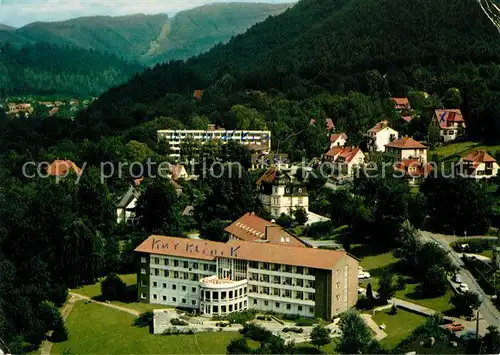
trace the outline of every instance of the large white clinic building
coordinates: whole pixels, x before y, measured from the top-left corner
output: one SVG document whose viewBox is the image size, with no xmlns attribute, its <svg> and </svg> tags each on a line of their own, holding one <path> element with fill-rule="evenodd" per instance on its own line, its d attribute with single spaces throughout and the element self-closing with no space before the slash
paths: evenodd
<svg viewBox="0 0 500 355">
<path fill-rule="evenodd" d="M 242 144 L 250 146 L 253 150 L 269 152 L 271 145 L 271 131 L 253 130 L 235 130 L 215 129 L 210 127 L 206 130 L 158 130 L 157 132 L 158 140 L 168 140 L 170 147 L 170 157 L 176 159 L 180 159 L 181 155 L 181 142 L 188 137 L 190 137 L 203 143 L 212 140 L 219 140 L 223 144 L 231 141 L 235 141 Z"/>
<path fill-rule="evenodd" d="M 358 279 L 358 260 L 345 252 L 284 245 L 268 243 L 264 240 L 253 242 L 234 240 L 224 243 L 201 240 L 152 235 L 135 249 L 139 262 L 137 283 L 139 300 L 143 302 L 193 309 L 208 316 L 222 315 L 247 309 L 330 319 L 351 307 L 357 302 Z"/>
</svg>

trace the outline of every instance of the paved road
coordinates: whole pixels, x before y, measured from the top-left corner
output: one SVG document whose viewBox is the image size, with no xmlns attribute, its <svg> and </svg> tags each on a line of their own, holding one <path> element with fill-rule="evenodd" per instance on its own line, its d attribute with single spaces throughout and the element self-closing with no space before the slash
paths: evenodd
<svg viewBox="0 0 500 355">
<path fill-rule="evenodd" d="M 463 281 L 468 285 L 470 290 L 479 294 L 482 300 L 482 304 L 479 309 L 480 313 L 486 322 L 490 325 L 496 325 L 500 324 L 500 313 L 491 301 L 490 296 L 485 293 L 479 285 L 473 276 L 464 266 L 464 264 L 460 257 L 448 244 L 454 239 L 454 236 L 436 234 L 424 231 L 420 231 L 421 235 L 424 240 L 430 240 L 440 244 L 447 250 L 448 250 L 455 265 L 460 268 L 459 273 Z M 490 236 L 485 238 L 491 238 Z M 496 237 L 492 238 L 496 240 Z"/>
</svg>

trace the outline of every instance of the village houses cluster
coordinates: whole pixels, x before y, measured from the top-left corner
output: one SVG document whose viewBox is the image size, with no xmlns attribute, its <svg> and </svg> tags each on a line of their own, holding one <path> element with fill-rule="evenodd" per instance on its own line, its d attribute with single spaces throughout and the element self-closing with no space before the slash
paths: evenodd
<svg viewBox="0 0 500 355">
<path fill-rule="evenodd" d="M 134 250 L 139 255 L 138 277 L 138 299 L 143 302 L 185 308 L 210 316 L 227 314 L 248 309 L 330 319 L 351 307 L 357 302 L 358 280 L 363 272 L 356 258 L 344 251 L 317 249 L 272 221 L 267 221 L 249 211 L 224 229 L 229 239 L 226 243 L 205 240 L 152 235 Z M 295 176 L 299 167 L 289 164 L 286 156 L 271 152 L 271 131 L 227 131 L 211 125 L 205 130 L 158 130 L 158 138 L 169 142 L 172 159 L 179 161 L 181 156 L 181 142 L 188 137 L 204 142 L 215 139 L 224 143 L 235 141 L 247 145 L 252 152 L 252 169 L 266 169 L 256 183 L 259 199 L 273 218 L 292 214 L 298 208 L 304 209 L 312 221 L 328 220 L 309 211 L 309 198 L 306 184 Z M 336 132 L 332 119 L 325 119 L 330 145 L 321 162 L 336 165 L 338 176 L 348 180 L 365 163 L 369 154 L 380 153 L 392 158 L 395 169 L 408 179 L 409 184 L 417 184 L 432 171 L 428 161 L 428 147 L 408 136 L 402 136 L 385 121 L 381 121 L 366 132 L 366 152 L 359 147 L 348 145 L 349 137 L 344 132 Z M 463 177 L 478 179 L 496 176 L 499 167 L 495 159 L 484 151 L 474 151 L 461 158 L 459 163 Z M 432 121 L 440 130 L 442 142 L 452 141 L 464 134 L 465 122 L 459 110 L 436 109 Z M 116 223 L 137 224 L 135 209 L 141 193 L 142 178 L 136 179 L 116 205 Z M 182 194 L 181 182 L 198 178 L 188 172 L 184 165 L 177 163 L 170 166 L 169 177 L 178 194 Z M 46 170 L 51 176 L 65 175 L 69 169 L 80 175 L 81 169 L 69 160 L 56 160 Z M 405 123 L 412 120 L 410 103 L 407 98 L 393 98 L 395 106 Z M 193 215 L 195 207 L 189 205 L 181 214 Z M 316 120 L 311 120 L 310 124 L 316 124 Z"/>
</svg>

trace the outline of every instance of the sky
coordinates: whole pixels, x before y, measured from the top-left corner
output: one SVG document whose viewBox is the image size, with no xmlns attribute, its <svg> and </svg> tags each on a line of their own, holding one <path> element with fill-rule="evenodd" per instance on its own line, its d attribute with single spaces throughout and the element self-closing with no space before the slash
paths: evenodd
<svg viewBox="0 0 500 355">
<path fill-rule="evenodd" d="M 141 13 L 150 14 L 166 13 L 171 16 L 179 11 L 212 3 L 219 2 L 235 2 L 235 0 L 148 0 L 39 0 L 0 0 L 0 24 L 3 24 L 15 27 L 20 27 L 32 22 L 40 21 L 45 22 L 60 21 L 83 16 L 104 15 L 117 16 Z M 280 3 L 293 2 L 297 0 L 237 0 L 240 2 L 253 2 Z"/>
</svg>

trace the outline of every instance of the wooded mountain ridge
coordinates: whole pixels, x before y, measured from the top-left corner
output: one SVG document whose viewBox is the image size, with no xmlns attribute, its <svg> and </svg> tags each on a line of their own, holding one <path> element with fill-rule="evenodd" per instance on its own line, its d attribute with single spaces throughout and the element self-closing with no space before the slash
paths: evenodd
<svg viewBox="0 0 500 355">
<path fill-rule="evenodd" d="M 214 4 L 183 11 L 170 18 L 166 14 L 148 15 L 140 14 L 114 17 L 108 16 L 98 16 L 84 17 L 58 22 L 35 22 L 17 29 L 0 25 L 0 43 L 9 42 L 16 46 L 41 42 L 45 42 L 63 46 L 68 45 L 110 53 L 130 61 L 137 61 L 149 65 L 173 59 L 184 59 L 205 52 L 218 43 L 227 41 L 234 35 L 244 32 L 247 28 L 271 15 L 279 14 L 291 5 L 285 4 L 235 3 L 229 4 Z"/>
</svg>

